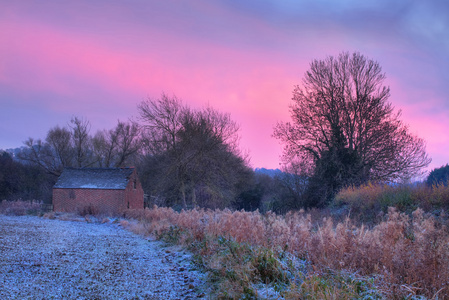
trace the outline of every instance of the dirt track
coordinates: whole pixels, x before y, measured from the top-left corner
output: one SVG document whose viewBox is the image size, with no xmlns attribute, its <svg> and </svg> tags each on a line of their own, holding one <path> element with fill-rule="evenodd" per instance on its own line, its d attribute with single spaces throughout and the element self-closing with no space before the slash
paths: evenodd
<svg viewBox="0 0 449 300">
<path fill-rule="evenodd" d="M 161 243 L 145 239 L 121 228 L 116 224 L 100 224 L 70 221 L 51 220 L 37 217 L 26 216 L 16 217 L 0 215 L 0 299 L 186 299 L 201 298 L 205 295 L 197 288 L 202 286 L 202 275 L 191 267 L 190 254 L 163 247 Z"/>
</svg>

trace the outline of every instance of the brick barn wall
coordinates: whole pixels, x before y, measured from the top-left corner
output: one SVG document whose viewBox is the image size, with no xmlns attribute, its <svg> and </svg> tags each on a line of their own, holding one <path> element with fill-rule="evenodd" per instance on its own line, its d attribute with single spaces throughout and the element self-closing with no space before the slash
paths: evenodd
<svg viewBox="0 0 449 300">
<path fill-rule="evenodd" d="M 116 214 L 126 209 L 126 204 L 124 203 L 125 197 L 125 190 L 112 190 L 90 189 L 63 189 L 53 188 L 53 207 L 55 212 L 81 212 L 88 207 L 91 207 L 100 213 L 109 214 Z"/>
<path fill-rule="evenodd" d="M 141 185 L 136 172 L 134 169 L 134 171 L 130 177 L 130 179 L 127 186 L 125 190 L 125 203 L 126 205 L 125 210 L 126 208 L 133 209 L 143 209 L 144 207 L 144 192 Z"/>
<path fill-rule="evenodd" d="M 79 213 L 91 206 L 97 212 L 111 215 L 120 213 L 127 209 L 144 209 L 144 192 L 135 170 L 134 170 L 130 177 L 125 190 L 91 189 L 69 189 L 53 188 L 53 208 L 55 212 L 74 212 Z"/>
</svg>

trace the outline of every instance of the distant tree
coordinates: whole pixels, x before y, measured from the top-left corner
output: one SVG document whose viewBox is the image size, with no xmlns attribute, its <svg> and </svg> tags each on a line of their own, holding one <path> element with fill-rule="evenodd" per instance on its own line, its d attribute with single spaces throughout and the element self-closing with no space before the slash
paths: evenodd
<svg viewBox="0 0 449 300">
<path fill-rule="evenodd" d="M 52 186 L 65 167 L 123 167 L 137 164 L 140 155 L 141 147 L 140 128 L 136 122 L 123 122 L 119 121 L 114 129 L 100 131 L 93 137 L 89 135 L 90 127 L 89 121 L 74 116 L 66 127 L 55 126 L 48 131 L 45 140 L 30 138 L 24 142 L 25 146 L 17 152 L 17 161 L 11 162 L 5 158 L 3 162 L 9 166 L 3 175 L 0 171 L 0 187 L 9 198 L 13 199 L 18 197 L 27 198 L 33 197 L 40 200 L 51 201 Z M 2 178 L 9 179 L 2 182 Z M 0 196 L 2 196 L 2 190 L 0 190 Z"/>
<path fill-rule="evenodd" d="M 50 204 L 51 198 L 51 189 L 55 182 L 56 177 L 49 175 L 37 166 L 21 163 L 13 159 L 13 158 L 9 153 L 0 150 L 0 201 L 5 200 L 16 200 L 20 199 L 27 200 L 39 200 Z"/>
<path fill-rule="evenodd" d="M 266 189 L 268 186 L 264 180 L 267 177 L 269 181 L 273 180 L 268 175 L 262 174 L 258 174 L 252 171 L 252 176 L 245 182 L 246 188 L 238 195 L 233 204 L 233 208 L 237 210 L 254 211 L 261 208 L 261 205 L 263 197 L 266 193 Z"/>
<path fill-rule="evenodd" d="M 393 105 L 387 101 L 391 92 L 383 83 L 385 76 L 379 64 L 358 53 L 342 53 L 336 58 L 331 56 L 323 60 L 314 60 L 305 75 L 301 86 L 296 86 L 293 92 L 293 102 L 290 108 L 292 122 L 277 123 L 273 135 L 284 144 L 283 160 L 287 163 L 298 161 L 309 162 L 312 166 L 309 170 L 308 193 L 310 197 L 308 205 L 324 205 L 344 185 L 357 185 L 370 181 L 394 181 L 418 175 L 431 162 L 425 151 L 425 144 L 423 140 L 409 133 L 408 128 L 400 119 L 400 111 L 395 114 Z"/>
<path fill-rule="evenodd" d="M 233 207 L 238 210 L 243 209 L 247 211 L 253 211 L 257 209 L 263 212 L 272 211 L 278 213 L 285 213 L 291 210 L 297 209 L 301 207 L 302 197 L 301 179 L 298 175 L 290 173 L 286 173 L 279 170 L 256 169 L 251 180 L 246 183 L 246 188 L 238 197 Z"/>
<path fill-rule="evenodd" d="M 50 174 L 58 176 L 60 175 L 64 167 L 120 167 L 134 165 L 137 158 L 140 154 L 141 146 L 140 129 L 137 123 L 133 122 L 125 122 L 119 121 L 114 129 L 98 131 L 93 138 L 89 133 L 90 129 L 90 122 L 74 116 L 66 127 L 55 126 L 48 131 L 45 140 L 30 138 L 24 142 L 26 147 L 17 156 L 22 160 L 31 163 L 40 167 Z"/>
<path fill-rule="evenodd" d="M 50 174 L 58 176 L 60 175 L 64 167 L 84 167 L 91 166 L 95 163 L 92 158 L 91 143 L 89 134 L 90 124 L 87 120 L 83 120 L 77 117 L 73 117 L 70 122 L 68 127 L 63 127 L 55 126 L 48 131 L 45 141 L 39 139 L 29 138 L 24 143 L 26 147 L 18 156 L 21 160 L 29 162 L 42 168 Z"/>
<path fill-rule="evenodd" d="M 116 133 L 118 137 L 117 159 L 115 165 L 117 167 L 122 167 L 129 164 L 131 158 L 133 158 L 140 153 L 141 147 L 140 130 L 140 126 L 135 122 L 127 122 L 127 123 L 119 121 L 115 129 Z"/>
<path fill-rule="evenodd" d="M 427 184 L 430 186 L 443 184 L 444 185 L 448 185 L 449 183 L 449 164 L 445 164 L 447 165 L 437 168 L 433 169 L 429 174 L 427 178 Z"/>
<path fill-rule="evenodd" d="M 63 127 L 56 126 L 48 131 L 47 136 L 45 141 L 52 150 L 49 154 L 49 158 L 52 158 L 53 162 L 52 163 L 54 170 L 59 165 L 63 167 L 70 166 L 73 164 L 74 156 L 74 150 L 72 146 L 72 133 L 67 128 Z"/>
<path fill-rule="evenodd" d="M 13 160 L 10 155 L 6 152 L 0 152 L 0 201 L 8 199 L 14 194 L 18 192 L 20 184 L 21 178 L 20 178 L 22 174 L 19 170 L 19 166 Z"/>
<path fill-rule="evenodd" d="M 308 202 L 309 200 L 306 194 L 310 181 L 306 171 L 307 169 L 304 162 L 293 162 L 283 167 L 283 172 L 275 176 L 275 182 L 279 192 L 277 200 L 274 205 L 273 210 L 279 213 L 285 213 L 291 210 L 297 210 L 301 208 L 310 206 Z"/>
<path fill-rule="evenodd" d="M 92 148 L 94 157 L 97 162 L 99 167 L 109 167 L 113 164 L 114 158 L 116 155 L 116 150 L 118 142 L 118 137 L 113 130 L 98 130 L 92 138 Z"/>
<path fill-rule="evenodd" d="M 71 128 L 72 134 L 73 152 L 74 150 L 75 167 L 84 167 L 92 164 L 92 161 L 89 160 L 89 155 L 90 143 L 91 139 L 89 135 L 90 127 L 90 122 L 86 120 L 77 117 L 73 117 L 70 121 L 69 127 Z"/>
<path fill-rule="evenodd" d="M 52 175 L 59 176 L 61 173 L 64 166 L 57 158 L 55 153 L 50 144 L 45 142 L 40 139 L 35 140 L 35 139 L 30 137 L 24 143 L 26 147 L 22 149 L 20 153 L 18 153 L 18 157 L 21 161 L 40 167 L 48 173 Z"/>
<path fill-rule="evenodd" d="M 114 129 L 98 131 L 92 139 L 92 150 L 94 153 L 96 163 L 101 167 L 122 167 L 130 164 L 140 152 L 141 148 L 140 128 L 138 124 L 134 122 L 125 122 L 119 121 Z"/>
<path fill-rule="evenodd" d="M 245 160 L 239 152 L 237 147 L 238 135 L 238 127 L 235 122 L 231 120 L 230 115 L 221 113 L 209 107 L 201 110 L 193 110 L 182 103 L 180 99 L 163 94 L 159 100 L 148 99 L 138 106 L 141 117 L 146 155 L 145 162 L 141 170 L 142 180 L 153 195 L 164 199 L 166 205 L 179 205 L 183 207 L 198 205 L 204 207 L 222 207 L 229 206 L 240 192 L 243 182 L 250 176 L 251 172 Z"/>
</svg>

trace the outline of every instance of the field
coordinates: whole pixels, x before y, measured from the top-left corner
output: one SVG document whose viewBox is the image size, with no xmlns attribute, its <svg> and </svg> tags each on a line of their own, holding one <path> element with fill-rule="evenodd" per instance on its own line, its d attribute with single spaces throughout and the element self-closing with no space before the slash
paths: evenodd
<svg viewBox="0 0 449 300">
<path fill-rule="evenodd" d="M 161 242 L 145 239 L 121 228 L 120 222 L 104 219 L 100 222 L 91 222 L 87 219 L 74 216 L 59 216 L 65 221 L 34 216 L 8 216 L 0 214 L 0 299 L 172 299 L 189 298 L 204 299 L 204 293 L 198 290 L 203 284 L 202 274 L 190 267 L 191 255 L 178 247 L 166 248 Z"/>
<path fill-rule="evenodd" d="M 214 286 L 215 298 L 263 298 L 268 295 L 290 299 L 449 299 L 449 235 L 447 224 L 420 209 L 415 210 L 410 216 L 391 207 L 379 223 L 370 227 L 354 224 L 349 217 L 337 224 L 330 216 L 320 219 L 302 211 L 289 213 L 284 216 L 268 213 L 222 210 L 208 210 L 196 209 L 178 212 L 171 209 L 155 207 L 144 211 L 129 211 L 126 216 L 140 221 L 129 228 L 140 234 L 153 234 L 160 238 L 173 243 L 183 244 L 196 254 L 196 263 L 209 273 L 209 282 Z"/>
<path fill-rule="evenodd" d="M 153 237 L 174 245 L 181 245 L 193 253 L 193 264 L 207 274 L 208 296 L 212 299 L 449 299 L 449 221 L 446 213 L 449 203 L 449 187 L 405 186 L 385 186 L 367 185 L 356 189 L 351 188 L 345 189 L 338 194 L 332 206 L 322 210 L 296 211 L 281 215 L 270 212 L 192 209 L 179 211 L 162 207 L 127 211 L 121 223 L 124 227 L 140 235 Z M 39 214 L 39 205 L 35 203 L 3 202 L 0 206 L 0 214 Z"/>
</svg>

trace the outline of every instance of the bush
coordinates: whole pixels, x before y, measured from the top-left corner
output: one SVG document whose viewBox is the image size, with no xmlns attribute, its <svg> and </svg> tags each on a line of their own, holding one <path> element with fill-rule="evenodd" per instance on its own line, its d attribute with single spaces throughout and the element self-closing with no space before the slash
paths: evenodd
<svg viewBox="0 0 449 300">
<path fill-rule="evenodd" d="M 99 215 L 99 209 L 95 206 L 91 204 L 86 206 L 79 210 L 79 214 L 84 217 L 89 216 L 95 216 Z"/>
</svg>

